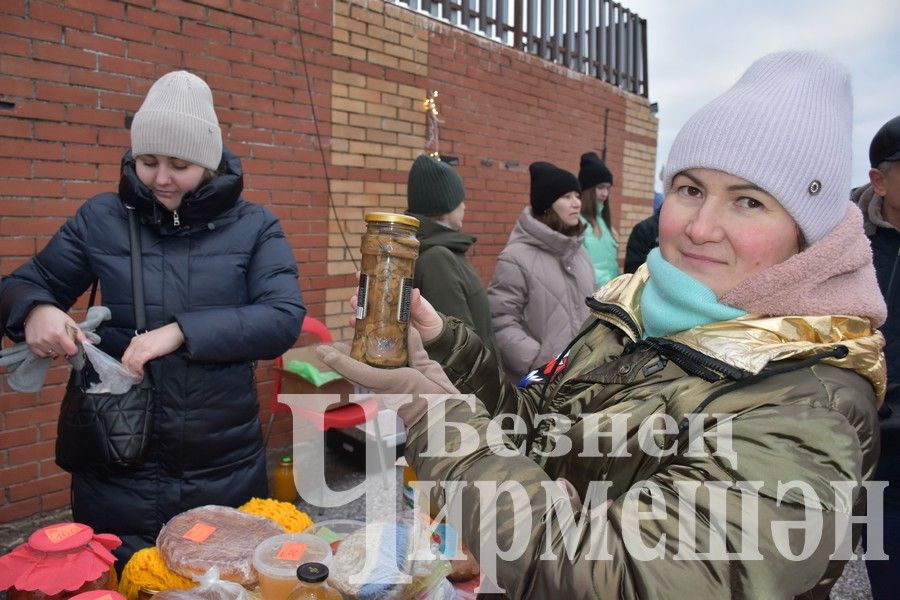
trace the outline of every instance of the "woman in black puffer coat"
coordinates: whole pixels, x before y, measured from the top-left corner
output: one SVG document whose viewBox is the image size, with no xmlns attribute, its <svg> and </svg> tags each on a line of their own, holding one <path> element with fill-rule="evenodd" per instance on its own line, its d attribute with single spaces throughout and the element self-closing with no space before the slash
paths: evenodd
<svg viewBox="0 0 900 600">
<path fill-rule="evenodd" d="M 152 441 L 144 464 L 135 469 L 102 477 L 75 475 L 72 482 L 74 519 L 102 532 L 116 533 L 125 542 L 118 552 L 120 569 L 135 550 L 152 545 L 161 526 L 176 513 L 205 504 L 237 505 L 267 493 L 265 453 L 262 442 L 254 372 L 256 359 L 274 359 L 295 343 L 306 311 L 297 285 L 298 268 L 276 217 L 264 208 L 240 199 L 243 183 L 240 160 L 223 147 L 209 88 L 198 77 L 182 71 L 167 74 L 154 84 L 133 123 L 132 150 L 123 157 L 119 194 L 105 193 L 86 201 L 37 255 L 0 283 L 0 322 L 12 340 L 25 340 L 37 356 L 72 354 L 77 349 L 64 330 L 75 322 L 65 313 L 96 279 L 112 318 L 99 328 L 100 348 L 136 372 L 149 371 L 156 395 Z M 127 205 L 140 215 L 147 332 L 136 336 L 132 301 Z"/>
</svg>

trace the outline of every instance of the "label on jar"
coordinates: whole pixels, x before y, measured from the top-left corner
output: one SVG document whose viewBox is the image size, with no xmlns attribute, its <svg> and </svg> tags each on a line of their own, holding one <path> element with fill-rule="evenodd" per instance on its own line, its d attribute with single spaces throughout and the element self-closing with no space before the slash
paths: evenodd
<svg viewBox="0 0 900 600">
<path fill-rule="evenodd" d="M 357 298 L 356 319 L 360 320 L 365 318 L 367 302 L 368 280 L 368 275 L 360 272 L 359 279 L 359 283 L 357 293 Z"/>
<path fill-rule="evenodd" d="M 81 532 L 83 528 L 81 525 L 70 523 L 51 528 L 46 530 L 45 533 L 47 537 L 52 543 L 57 544 Z"/>
<path fill-rule="evenodd" d="M 408 322 L 410 317 L 410 313 L 411 295 L 413 287 L 413 278 L 404 278 L 401 283 L 400 300 L 398 306 L 398 314 L 397 318 L 398 322 L 403 323 Z"/>
</svg>

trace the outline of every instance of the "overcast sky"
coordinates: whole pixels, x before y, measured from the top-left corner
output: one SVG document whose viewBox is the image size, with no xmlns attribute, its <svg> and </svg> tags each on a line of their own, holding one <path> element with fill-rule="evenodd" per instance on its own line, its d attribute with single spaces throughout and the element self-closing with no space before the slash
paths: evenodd
<svg viewBox="0 0 900 600">
<path fill-rule="evenodd" d="M 773 51 L 797 48 L 826 52 L 844 63 L 851 71 L 854 102 L 852 186 L 868 182 L 868 144 L 880 126 L 900 113 L 900 0 L 621 0 L 621 4 L 648 20 L 650 101 L 659 104 L 658 172 L 679 129 L 696 110 L 728 88 L 756 58 Z"/>
</svg>

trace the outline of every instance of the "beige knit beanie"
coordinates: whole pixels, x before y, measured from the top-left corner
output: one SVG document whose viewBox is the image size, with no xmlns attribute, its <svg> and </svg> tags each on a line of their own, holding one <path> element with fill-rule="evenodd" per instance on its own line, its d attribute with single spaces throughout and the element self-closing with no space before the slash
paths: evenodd
<svg viewBox="0 0 900 600">
<path fill-rule="evenodd" d="M 173 71 L 162 76 L 153 84 L 140 108 L 134 117 L 131 128 L 132 155 L 154 154 L 182 159 L 212 170 L 218 169 L 222 156 L 222 145 L 221 132 L 213 103 L 212 91 L 202 79 L 186 71 Z"/>
</svg>

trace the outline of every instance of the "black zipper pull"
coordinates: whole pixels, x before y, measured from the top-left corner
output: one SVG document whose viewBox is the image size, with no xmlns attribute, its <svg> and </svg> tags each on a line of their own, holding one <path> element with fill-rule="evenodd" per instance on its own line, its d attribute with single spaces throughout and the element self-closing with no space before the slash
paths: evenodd
<svg viewBox="0 0 900 600">
<path fill-rule="evenodd" d="M 175 227 L 180 226 L 180 221 L 179 217 L 178 212 L 176 209 L 174 212 L 173 210 L 173 223 Z"/>
</svg>

